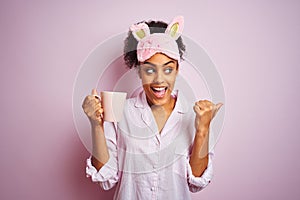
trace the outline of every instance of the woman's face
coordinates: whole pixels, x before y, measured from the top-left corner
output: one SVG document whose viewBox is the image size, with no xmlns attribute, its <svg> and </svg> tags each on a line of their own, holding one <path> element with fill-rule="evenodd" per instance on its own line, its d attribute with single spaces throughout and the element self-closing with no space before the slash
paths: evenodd
<svg viewBox="0 0 300 200">
<path fill-rule="evenodd" d="M 172 59 L 161 53 L 157 53 L 151 57 L 151 58 L 140 64 L 139 69 L 139 73 L 148 102 L 151 106 L 153 105 L 162 106 L 169 103 L 171 99 L 171 93 L 174 87 L 175 82 L 178 71 L 177 62 L 176 60 Z"/>
</svg>

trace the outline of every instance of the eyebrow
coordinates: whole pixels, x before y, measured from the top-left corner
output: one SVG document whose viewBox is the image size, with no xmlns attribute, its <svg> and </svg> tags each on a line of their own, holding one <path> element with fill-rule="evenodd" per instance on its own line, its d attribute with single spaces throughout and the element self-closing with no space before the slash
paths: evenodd
<svg viewBox="0 0 300 200">
<path fill-rule="evenodd" d="M 171 63 L 175 63 L 175 62 L 171 60 L 172 61 L 169 61 L 163 64 L 163 66 L 165 66 Z M 150 62 L 145 61 L 147 62 L 144 62 L 144 64 L 148 64 L 154 66 L 154 67 L 158 66 Z"/>
</svg>

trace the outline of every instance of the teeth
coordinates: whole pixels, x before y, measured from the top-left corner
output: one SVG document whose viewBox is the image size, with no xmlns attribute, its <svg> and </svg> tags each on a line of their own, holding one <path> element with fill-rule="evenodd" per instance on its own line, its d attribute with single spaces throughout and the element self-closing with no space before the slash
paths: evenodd
<svg viewBox="0 0 300 200">
<path fill-rule="evenodd" d="M 157 88 L 153 87 L 153 89 L 157 91 L 161 91 L 165 90 L 165 87 L 161 87 Z"/>
</svg>

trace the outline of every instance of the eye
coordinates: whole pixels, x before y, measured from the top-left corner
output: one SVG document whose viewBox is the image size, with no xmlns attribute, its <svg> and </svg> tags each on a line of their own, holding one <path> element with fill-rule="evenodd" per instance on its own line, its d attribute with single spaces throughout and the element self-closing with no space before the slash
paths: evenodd
<svg viewBox="0 0 300 200">
<path fill-rule="evenodd" d="M 152 68 L 146 68 L 145 71 L 147 74 L 152 74 L 156 71 Z"/>
<path fill-rule="evenodd" d="M 168 74 L 172 73 L 173 69 L 169 67 L 164 70 L 166 74 Z"/>
</svg>

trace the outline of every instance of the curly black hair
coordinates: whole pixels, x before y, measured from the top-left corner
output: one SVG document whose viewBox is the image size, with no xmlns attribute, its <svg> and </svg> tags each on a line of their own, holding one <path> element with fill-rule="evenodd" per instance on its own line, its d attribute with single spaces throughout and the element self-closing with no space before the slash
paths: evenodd
<svg viewBox="0 0 300 200">
<path fill-rule="evenodd" d="M 124 55 L 123 53 L 125 64 L 131 69 L 132 67 L 136 67 L 138 65 L 137 52 L 137 46 L 138 42 L 134 37 L 131 31 L 130 32 L 129 30 L 128 35 L 124 42 Z M 151 21 L 147 22 L 143 21 L 145 23 L 149 26 L 150 32 L 150 34 L 155 33 L 164 33 L 168 25 L 168 24 L 162 21 Z M 183 56 L 183 54 L 185 51 L 185 46 L 183 43 L 181 36 L 176 40 L 181 60 Z M 143 22 L 139 22 L 138 24 L 141 23 Z"/>
</svg>

